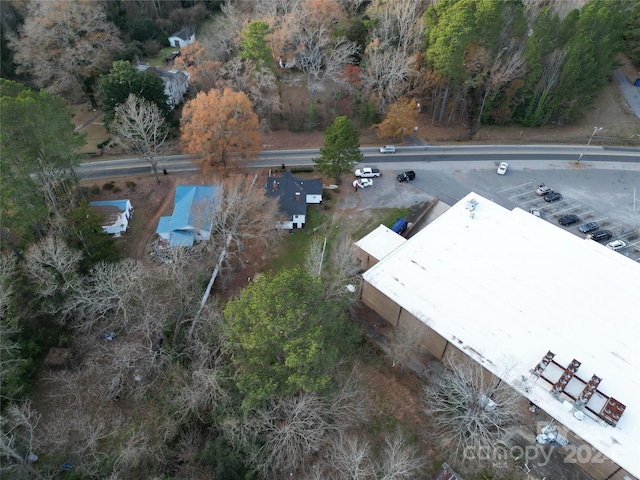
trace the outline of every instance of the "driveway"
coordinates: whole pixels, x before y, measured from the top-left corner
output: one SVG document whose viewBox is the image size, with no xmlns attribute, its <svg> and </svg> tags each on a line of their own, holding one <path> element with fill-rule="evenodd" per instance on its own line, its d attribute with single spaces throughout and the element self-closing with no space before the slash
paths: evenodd
<svg viewBox="0 0 640 480">
<path fill-rule="evenodd" d="M 614 77 L 629 106 L 638 118 L 640 118 L 640 88 L 633 85 L 629 80 L 626 75 L 625 76 L 620 68 L 614 71 Z"/>
</svg>

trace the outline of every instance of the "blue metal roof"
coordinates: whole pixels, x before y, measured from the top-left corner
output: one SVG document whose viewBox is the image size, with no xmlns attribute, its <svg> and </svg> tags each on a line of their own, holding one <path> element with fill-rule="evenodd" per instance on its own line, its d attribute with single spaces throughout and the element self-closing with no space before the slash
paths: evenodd
<svg viewBox="0 0 640 480">
<path fill-rule="evenodd" d="M 216 188 L 212 186 L 186 185 L 178 185 L 176 189 L 173 215 L 160 218 L 156 233 L 160 235 L 170 234 L 170 246 L 191 246 L 195 242 L 195 230 L 211 231 L 211 219 L 213 200 Z"/>
</svg>

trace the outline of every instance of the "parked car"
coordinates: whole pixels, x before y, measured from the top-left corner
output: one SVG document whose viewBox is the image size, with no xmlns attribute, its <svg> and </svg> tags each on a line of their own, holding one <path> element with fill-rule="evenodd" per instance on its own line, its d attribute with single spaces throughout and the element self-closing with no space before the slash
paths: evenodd
<svg viewBox="0 0 640 480">
<path fill-rule="evenodd" d="M 613 241 L 608 243 L 606 246 L 611 249 L 615 251 L 615 250 L 619 250 L 626 247 L 627 246 L 625 242 L 621 240 L 615 240 Z"/>
<path fill-rule="evenodd" d="M 414 171 L 410 170 L 411 171 L 406 171 L 397 175 L 397 180 L 400 182 L 407 182 L 413 180 L 414 180 L 416 175 Z"/>
<path fill-rule="evenodd" d="M 373 185 L 373 180 L 369 178 L 360 178 L 362 179 L 357 179 L 353 181 L 353 186 L 359 188 L 364 188 L 369 187 Z"/>
<path fill-rule="evenodd" d="M 396 149 L 394 145 L 387 145 L 383 147 L 380 147 L 380 150 L 379 148 L 380 153 L 396 153 Z"/>
<path fill-rule="evenodd" d="M 380 170 L 376 168 L 367 167 L 363 167 L 365 168 L 355 170 L 355 176 L 357 177 L 366 178 L 379 177 L 381 174 Z"/>
<path fill-rule="evenodd" d="M 508 166 L 509 166 L 507 162 L 501 162 L 497 170 L 497 174 L 503 175 L 507 172 Z"/>
<path fill-rule="evenodd" d="M 548 193 L 552 193 L 553 191 L 554 190 L 550 187 L 542 183 L 543 184 L 540 184 L 536 190 L 536 194 L 540 196 L 546 195 Z"/>
<path fill-rule="evenodd" d="M 391 230 L 400 235 L 401 235 L 407 230 L 408 226 L 408 222 L 406 219 L 402 218 L 398 218 L 391 228 Z"/>
<path fill-rule="evenodd" d="M 558 223 L 565 226 L 568 225 L 579 222 L 581 220 L 580 219 L 577 215 L 573 214 L 569 214 L 563 216 L 558 219 Z"/>
<path fill-rule="evenodd" d="M 579 227 L 580 232 L 585 233 L 585 234 L 596 230 L 600 227 L 599 226 L 597 222 L 591 222 L 584 224 Z"/>
<path fill-rule="evenodd" d="M 612 232 L 608 230 L 598 230 L 588 235 L 588 238 L 599 242 L 608 240 L 612 238 Z"/>
<path fill-rule="evenodd" d="M 557 192 L 551 192 L 544 195 L 544 200 L 547 202 L 553 202 L 561 200 L 563 198 L 561 194 Z"/>
<path fill-rule="evenodd" d="M 530 212 L 533 215 L 539 218 L 541 218 L 541 211 L 538 209 L 531 209 Z"/>
</svg>

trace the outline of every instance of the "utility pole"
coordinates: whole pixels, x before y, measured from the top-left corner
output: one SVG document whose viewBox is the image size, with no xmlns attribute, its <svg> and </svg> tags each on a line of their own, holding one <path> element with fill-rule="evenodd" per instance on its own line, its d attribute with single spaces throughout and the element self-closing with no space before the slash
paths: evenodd
<svg viewBox="0 0 640 480">
<path fill-rule="evenodd" d="M 580 162 L 583 156 L 590 144 L 594 137 L 596 133 L 597 132 L 603 129 L 603 127 L 594 127 L 594 130 L 587 143 L 583 151 L 580 155 L 577 161 L 577 164 L 580 164 Z"/>
</svg>

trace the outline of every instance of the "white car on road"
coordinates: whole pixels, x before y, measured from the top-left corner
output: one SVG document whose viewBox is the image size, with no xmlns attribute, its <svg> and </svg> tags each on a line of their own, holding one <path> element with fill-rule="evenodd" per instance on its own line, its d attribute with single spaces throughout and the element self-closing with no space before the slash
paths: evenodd
<svg viewBox="0 0 640 480">
<path fill-rule="evenodd" d="M 368 178 L 361 178 L 363 179 L 358 179 L 354 180 L 353 185 L 354 187 L 359 188 L 364 188 L 369 187 L 373 185 L 373 180 Z"/>
<path fill-rule="evenodd" d="M 380 147 L 380 150 L 379 148 L 380 153 L 395 153 L 396 151 L 396 149 L 394 145 L 387 145 L 383 147 Z"/>
<path fill-rule="evenodd" d="M 504 175 L 507 171 L 508 167 L 508 163 L 506 162 L 501 162 L 497 170 L 497 174 Z"/>
</svg>

